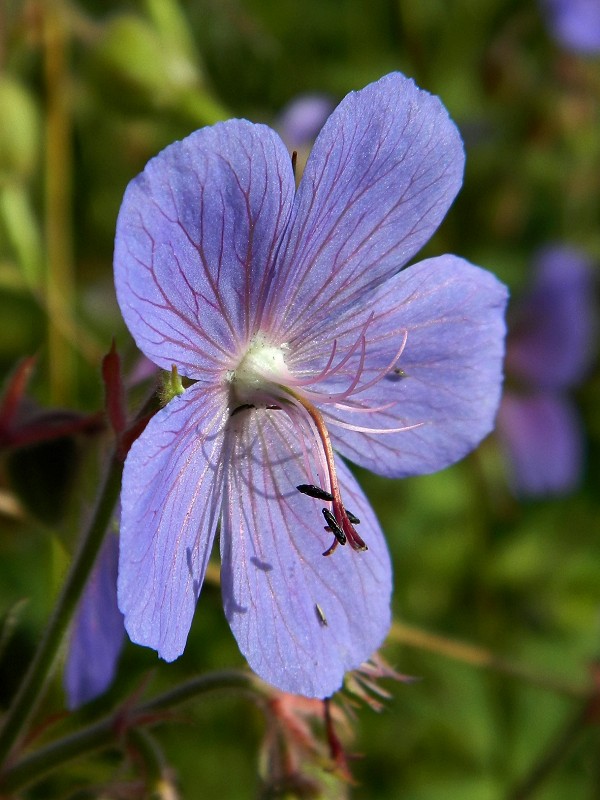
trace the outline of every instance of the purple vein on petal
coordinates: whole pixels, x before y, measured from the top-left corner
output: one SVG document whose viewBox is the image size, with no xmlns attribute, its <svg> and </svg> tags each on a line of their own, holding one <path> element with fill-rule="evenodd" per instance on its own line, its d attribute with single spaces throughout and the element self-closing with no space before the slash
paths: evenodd
<svg viewBox="0 0 600 800">
<path fill-rule="evenodd" d="M 324 532 L 318 503 L 298 492 L 295 487 L 298 483 L 316 479 L 319 469 L 311 450 L 310 437 L 305 444 L 310 462 L 307 470 L 297 427 L 286 413 L 265 411 L 248 415 L 236 436 L 228 462 L 221 543 L 223 566 L 222 583 L 226 613 L 239 644 L 253 669 L 283 690 L 322 698 L 340 687 L 344 672 L 363 661 L 381 642 L 389 626 L 389 594 L 391 590 L 391 570 L 384 540 L 368 503 L 342 463 L 338 467 L 343 489 L 361 520 L 361 528 L 369 540 L 369 551 L 361 553 L 343 547 L 327 559 L 320 555 L 332 536 Z M 325 626 L 318 620 L 316 605 L 323 609 L 329 624 Z"/>
<path fill-rule="evenodd" d="M 221 501 L 221 453 L 224 425 L 228 416 L 226 398 L 222 391 L 209 391 L 196 384 L 174 399 L 152 419 L 131 450 L 125 466 L 122 499 L 121 546 L 119 573 L 119 603 L 129 635 L 135 642 L 156 648 L 165 660 L 175 659 L 183 650 L 214 537 Z"/>
<path fill-rule="evenodd" d="M 265 300 L 271 282 L 276 254 L 290 211 L 295 187 L 289 156 L 277 135 L 265 127 L 238 120 L 203 129 L 164 150 L 128 187 L 119 217 L 115 250 L 116 291 L 126 320 L 144 354 L 167 370 L 175 362 L 183 374 L 204 381 L 243 348 L 263 317 L 272 313 Z"/>
</svg>

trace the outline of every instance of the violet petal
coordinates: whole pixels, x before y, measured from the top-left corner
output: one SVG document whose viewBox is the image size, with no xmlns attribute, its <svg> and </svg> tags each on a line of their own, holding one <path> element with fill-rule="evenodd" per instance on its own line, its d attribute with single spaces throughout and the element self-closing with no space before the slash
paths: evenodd
<svg viewBox="0 0 600 800">
<path fill-rule="evenodd" d="M 527 384 L 550 388 L 568 387 L 582 379 L 592 357 L 597 313 L 593 305 L 593 283 L 589 260 L 578 250 L 565 246 L 553 246 L 541 251 L 536 263 L 534 283 L 530 290 L 514 307 L 507 345 L 507 372 Z"/>
<path fill-rule="evenodd" d="M 583 458 L 583 434 L 577 413 L 567 398 L 547 392 L 530 395 L 517 395 L 507 391 L 503 397 L 498 416 L 497 430 L 508 456 L 511 469 L 511 479 L 518 494 L 530 496 L 565 493 L 575 488 L 580 478 Z"/>
<path fill-rule="evenodd" d="M 117 605 L 117 583 L 118 537 L 109 531 L 106 537 L 77 609 L 71 632 L 64 676 L 64 683 L 69 709 L 73 710 L 103 694 L 111 684 L 114 678 L 125 635 L 123 617 Z"/>
<path fill-rule="evenodd" d="M 462 182 L 464 155 L 460 136 L 439 99 L 421 90 L 399 73 L 393 73 L 357 92 L 350 92 L 328 119 L 316 141 L 302 177 L 278 265 L 278 280 L 272 286 L 271 301 L 281 311 L 276 328 L 289 339 L 331 317 L 402 267 L 432 235 L 446 213 Z"/>
<path fill-rule="evenodd" d="M 321 503 L 297 491 L 296 485 L 316 480 L 306 469 L 312 453 L 304 448 L 297 429 L 284 411 L 264 411 L 246 414 L 231 444 L 232 451 L 229 455 L 221 539 L 222 561 L 222 588 L 226 615 L 243 654 L 256 674 L 284 691 L 315 697 L 327 697 L 341 686 L 344 672 L 357 667 L 380 646 L 390 625 L 391 569 L 386 544 L 369 504 L 346 466 L 338 458 L 337 471 L 345 504 L 361 519 L 359 530 L 370 548 L 364 552 L 353 551 L 349 545 L 339 547 L 328 557 L 321 555 L 331 544 L 334 535 L 323 530 Z"/>
<path fill-rule="evenodd" d="M 542 9 L 546 16 L 553 36 L 562 46 L 577 53 L 589 55 L 600 52 L 600 2 L 596 0 L 541 0 Z"/>
<path fill-rule="evenodd" d="M 217 525 L 222 493 L 221 454 L 227 409 L 224 390 L 207 390 L 199 383 L 174 398 L 152 418 L 142 434 L 134 443 L 126 460 L 123 478 L 121 532 L 118 590 L 119 606 L 125 617 L 125 626 L 132 641 L 154 648 L 167 662 L 177 658 L 183 651 L 202 584 Z"/>
<path fill-rule="evenodd" d="M 146 357 L 168 371 L 175 362 L 181 374 L 202 381 L 211 380 L 229 357 L 247 342 L 266 310 L 264 305 L 276 251 L 289 215 L 295 187 L 290 157 L 279 137 L 269 128 L 242 120 L 233 120 L 200 130 L 164 149 L 128 186 L 118 218 L 114 258 L 117 295 L 126 324 Z"/>
<path fill-rule="evenodd" d="M 447 255 L 423 261 L 406 269 L 380 287 L 358 317 L 359 321 L 375 314 L 366 333 L 367 340 L 363 379 L 366 384 L 380 372 L 382 379 L 362 393 L 359 384 L 350 401 L 367 406 L 365 411 L 332 405 L 323 405 L 335 448 L 347 458 L 374 472 L 391 477 L 400 477 L 431 472 L 444 468 L 464 456 L 493 428 L 501 388 L 506 290 L 491 274 L 455 256 Z M 348 364 L 346 382 L 358 367 L 359 351 Z M 399 359 L 393 360 L 404 334 L 405 344 Z M 407 428 L 399 432 L 381 432 L 400 427 Z M 364 427 L 366 431 L 352 430 L 346 426 Z"/>
</svg>

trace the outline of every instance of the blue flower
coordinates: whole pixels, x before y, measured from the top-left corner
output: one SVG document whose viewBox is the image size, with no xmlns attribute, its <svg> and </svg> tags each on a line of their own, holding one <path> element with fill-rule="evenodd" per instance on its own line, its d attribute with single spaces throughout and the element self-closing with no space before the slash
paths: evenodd
<svg viewBox="0 0 600 800">
<path fill-rule="evenodd" d="M 552 34 L 559 44 L 567 49 L 578 53 L 590 55 L 600 52 L 600 0 L 540 0 Z"/>
<path fill-rule="evenodd" d="M 104 693 L 113 681 L 125 636 L 123 618 L 117 604 L 118 537 L 109 530 L 79 604 L 72 627 L 64 675 L 64 683 L 69 709 L 75 709 Z"/>
<path fill-rule="evenodd" d="M 277 120 L 277 128 L 283 140 L 288 147 L 297 149 L 311 146 L 325 122 L 336 106 L 331 97 L 321 94 L 304 94 L 296 97 L 283 109 Z"/>
<path fill-rule="evenodd" d="M 510 382 L 504 394 L 498 416 L 498 430 L 511 470 L 511 480 L 517 493 L 530 496 L 565 493 L 575 488 L 580 480 L 583 462 L 583 434 L 578 413 L 567 392 L 582 381 L 591 361 L 597 315 L 593 305 L 592 271 L 587 256 L 574 248 L 563 245 L 553 245 L 542 250 L 536 259 L 533 285 L 514 307 L 507 342 L 506 369 Z"/>
<path fill-rule="evenodd" d="M 288 151 L 269 127 L 237 119 L 200 130 L 161 152 L 127 188 L 118 220 L 115 250 L 116 292 L 123 316 L 141 351 L 162 369 L 176 368 L 192 384 L 157 413 L 132 447 L 124 467 L 118 600 L 132 641 L 155 648 L 169 662 L 184 649 L 215 535 L 220 525 L 221 581 L 226 616 L 245 658 L 262 678 L 287 692 L 325 698 L 341 686 L 344 673 L 366 661 L 381 644 L 390 625 L 391 565 L 384 538 L 371 507 L 342 457 L 384 476 L 401 477 L 439 470 L 465 455 L 491 430 L 500 394 L 506 290 L 492 275 L 450 254 L 403 268 L 437 229 L 461 185 L 464 161 L 461 139 L 439 99 L 420 90 L 401 74 L 390 74 L 359 92 L 349 94 L 328 119 L 316 141 L 297 191 Z"/>
</svg>

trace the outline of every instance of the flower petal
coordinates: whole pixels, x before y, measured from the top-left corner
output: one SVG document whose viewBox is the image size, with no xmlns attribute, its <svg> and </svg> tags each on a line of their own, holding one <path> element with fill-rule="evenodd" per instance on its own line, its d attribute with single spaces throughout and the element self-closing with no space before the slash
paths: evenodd
<svg viewBox="0 0 600 800">
<path fill-rule="evenodd" d="M 581 476 L 583 461 L 583 434 L 580 422 L 573 406 L 568 399 L 557 394 L 539 393 L 532 395 L 518 395 L 506 392 L 503 397 L 499 412 L 497 429 L 509 460 L 512 481 L 517 493 L 530 496 L 565 493 L 575 488 Z"/>
<path fill-rule="evenodd" d="M 220 390 L 205 390 L 201 384 L 195 384 L 156 414 L 133 445 L 127 458 L 123 475 L 121 533 L 118 591 L 119 606 L 125 617 L 125 626 L 133 642 L 155 648 L 166 661 L 174 660 L 183 652 L 213 541 L 221 505 L 222 482 L 221 454 L 224 424 L 227 416 L 224 392 Z"/>
<path fill-rule="evenodd" d="M 227 355 L 237 352 L 255 330 L 256 323 L 264 312 L 264 297 L 270 280 L 276 251 L 290 212 L 295 187 L 290 158 L 278 135 L 265 126 L 235 120 L 202 129 L 162 150 L 127 187 L 118 220 L 114 256 L 117 296 L 126 323 L 141 350 L 154 362 L 168 370 L 174 362 L 182 375 L 206 381 Z"/>
<path fill-rule="evenodd" d="M 591 359 L 597 322 L 597 310 L 594 306 L 593 278 L 590 263 L 584 254 L 573 248 L 565 246 L 551 246 L 540 252 L 535 267 L 535 282 L 528 294 L 515 307 L 507 344 L 507 372 L 526 383 L 548 388 L 560 388 L 572 385 L 582 379 Z"/>
<path fill-rule="evenodd" d="M 118 536 L 108 532 L 78 607 L 72 628 L 64 676 L 64 682 L 69 708 L 73 710 L 103 694 L 113 681 L 125 634 L 123 617 L 117 606 L 117 584 Z"/>
<path fill-rule="evenodd" d="M 326 417 L 334 446 L 342 455 L 374 472 L 391 477 L 400 477 L 437 471 L 462 458 L 492 429 L 501 391 L 506 288 L 489 273 L 455 256 L 447 255 L 423 261 L 401 272 L 379 288 L 361 313 L 359 322 L 370 314 L 374 314 L 366 335 L 368 339 L 363 368 L 363 382 L 390 369 L 375 385 L 363 392 L 357 390 L 350 399 L 376 411 L 349 410 L 329 404 L 320 406 Z M 351 430 L 347 426 L 386 430 L 402 427 L 407 430 L 388 433 L 373 433 Z M 402 353 L 393 370 L 390 361 L 405 340 Z M 357 369 L 358 354 L 348 370 Z"/>
<path fill-rule="evenodd" d="M 287 341 L 331 316 L 400 269 L 432 235 L 450 206 L 462 182 L 464 155 L 459 133 L 438 98 L 418 89 L 412 81 L 395 72 L 357 92 L 349 94 L 327 120 L 314 146 L 299 187 L 279 262 L 277 283 L 272 286 L 272 303 L 283 311 L 278 330 L 286 334 Z"/>
<path fill-rule="evenodd" d="M 327 697 L 340 687 L 345 671 L 352 669 L 370 657 L 385 637 L 390 623 L 391 569 L 386 544 L 370 506 L 347 467 L 340 461 L 337 468 L 345 504 L 361 519 L 360 531 L 370 550 L 361 553 L 340 545 L 328 558 L 321 554 L 332 544 L 333 534 L 325 532 L 319 503 L 295 490 L 297 484 L 316 481 L 305 462 L 312 457 L 309 447 L 284 411 L 262 410 L 245 414 L 229 453 L 221 538 L 222 560 L 222 587 L 226 615 L 242 652 L 257 675 L 285 691 L 312 697 Z"/>
</svg>

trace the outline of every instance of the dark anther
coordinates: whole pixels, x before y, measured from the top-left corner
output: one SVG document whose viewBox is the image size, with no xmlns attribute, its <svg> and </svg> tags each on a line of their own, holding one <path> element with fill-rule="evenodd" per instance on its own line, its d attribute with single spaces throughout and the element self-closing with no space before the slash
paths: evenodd
<svg viewBox="0 0 600 800">
<path fill-rule="evenodd" d="M 332 512 L 323 507 L 322 512 L 330 530 L 335 535 L 336 539 L 341 545 L 345 545 L 347 539 L 346 535 L 338 523 Z"/>
<path fill-rule="evenodd" d="M 360 519 L 358 518 L 347 509 L 344 509 L 349 521 L 354 525 L 356 525 L 360 523 Z"/>
<path fill-rule="evenodd" d="M 333 501 L 333 496 L 328 492 L 315 485 L 301 484 L 296 487 L 298 491 L 309 496 L 313 498 L 328 501 Z"/>
<path fill-rule="evenodd" d="M 291 159 L 293 174 L 295 178 L 296 175 L 297 155 L 297 151 L 294 150 L 291 155 Z"/>
<path fill-rule="evenodd" d="M 231 413 L 230 417 L 232 417 L 241 412 L 245 410 L 255 409 L 254 408 L 256 407 L 252 404 L 242 404 L 234 409 Z"/>
<path fill-rule="evenodd" d="M 333 502 L 333 495 L 330 493 L 317 486 L 309 484 L 301 484 L 296 487 L 298 491 L 313 498 Z M 344 509 L 349 521 L 355 525 L 360 523 L 360 519 L 347 509 Z"/>
</svg>

